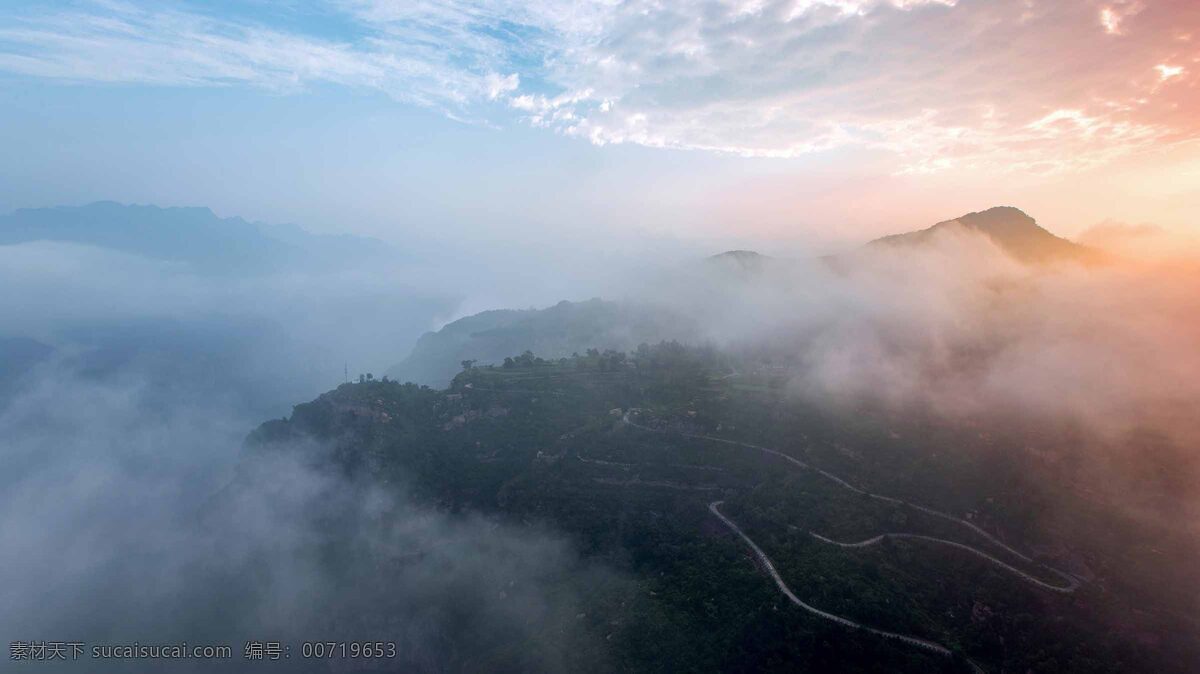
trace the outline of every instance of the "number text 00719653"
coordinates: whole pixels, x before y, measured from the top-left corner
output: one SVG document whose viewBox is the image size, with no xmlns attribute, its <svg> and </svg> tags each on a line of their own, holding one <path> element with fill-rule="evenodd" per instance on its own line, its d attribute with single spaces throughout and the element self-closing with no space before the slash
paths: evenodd
<svg viewBox="0 0 1200 674">
<path fill-rule="evenodd" d="M 301 656 L 305 658 L 394 658 L 396 654 L 396 646 L 394 642 L 375 641 L 356 641 L 344 642 L 322 641 L 307 641 L 301 643 Z"/>
</svg>

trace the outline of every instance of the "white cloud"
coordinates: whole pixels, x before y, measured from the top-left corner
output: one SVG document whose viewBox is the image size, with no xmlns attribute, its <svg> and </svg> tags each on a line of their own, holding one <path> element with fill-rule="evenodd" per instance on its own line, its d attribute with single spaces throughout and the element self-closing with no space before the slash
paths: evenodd
<svg viewBox="0 0 1200 674">
<path fill-rule="evenodd" d="M 1088 25 L 1091 3 L 807 2 L 732 4 L 717 2 L 663 3 L 630 1 L 608 15 L 600 34 L 576 36 L 568 55 L 550 75 L 568 91 L 589 90 L 594 94 L 569 106 L 573 114 L 556 129 L 598 143 L 636 143 L 656 147 L 707 150 L 753 157 L 790 157 L 853 144 L 897 153 L 903 173 L 985 165 L 1020 171 L 1050 172 L 1090 167 L 1179 136 L 1195 134 L 1195 123 L 1161 114 L 1179 102 L 1163 100 L 1151 82 L 1136 82 L 1136 64 L 1165 28 L 1196 21 L 1197 12 L 1180 5 L 1145 15 L 1160 22 L 1114 47 Z M 1139 3 L 1118 3 L 1112 16 L 1124 19 L 1144 10 Z M 1052 125 L 1047 116 L 1065 108 L 1076 113 Z"/>
<path fill-rule="evenodd" d="M 1120 26 L 1121 18 L 1119 14 L 1110 7 L 1105 7 L 1100 9 L 1100 21 L 1104 28 L 1106 33 L 1114 35 L 1120 34 Z"/>
<path fill-rule="evenodd" d="M 514 73 L 504 76 L 494 73 L 489 73 L 485 78 L 486 85 L 488 90 L 488 100 L 494 100 L 503 95 L 518 89 L 520 80 L 518 74 Z"/>
<path fill-rule="evenodd" d="M 1037 3 L 1026 0 L 959 3 L 954 0 L 632 0 L 577 3 L 546 0 L 429 1 L 345 0 L 334 5 L 359 30 L 353 39 L 337 41 L 183 12 L 104 5 L 96 11 L 38 15 L 0 23 L 0 69 L 41 77 L 194 86 L 246 85 L 293 93 L 319 81 L 382 90 L 399 100 L 441 109 L 459 119 L 515 115 L 531 124 L 602 145 L 624 143 L 762 157 L 790 157 L 852 145 L 891 152 L 903 173 L 985 166 L 1021 171 L 1049 172 L 1085 168 L 1162 143 L 1195 138 L 1200 127 L 1186 112 L 1196 95 L 1193 89 L 1157 85 L 1184 72 L 1172 64 L 1200 58 L 1194 46 L 1176 37 L 1200 27 L 1200 6 L 1189 0 L 1166 0 L 1151 6 L 1133 0 Z"/>
<path fill-rule="evenodd" d="M 1126 18 L 1133 16 L 1141 12 L 1145 7 L 1142 3 L 1136 0 L 1118 0 L 1113 4 L 1101 7 L 1099 13 L 1099 21 L 1108 35 L 1123 35 L 1122 25 Z"/>
<path fill-rule="evenodd" d="M 457 60 L 457 55 L 428 39 L 398 40 L 372 32 L 353 42 L 341 42 L 177 10 L 105 4 L 90 12 L 45 13 L 0 22 L 0 69 L 37 77 L 83 82 L 129 83 L 174 86 L 251 86 L 281 93 L 295 93 L 322 82 L 382 90 L 396 99 L 432 107 L 460 108 L 485 97 L 514 89 L 517 75 L 499 76 L 485 63 L 476 68 Z"/>
<path fill-rule="evenodd" d="M 1174 66 L 1163 64 L 1155 65 L 1155 69 L 1159 72 L 1160 80 L 1165 81 L 1183 74 L 1184 70 L 1182 66 Z"/>
</svg>

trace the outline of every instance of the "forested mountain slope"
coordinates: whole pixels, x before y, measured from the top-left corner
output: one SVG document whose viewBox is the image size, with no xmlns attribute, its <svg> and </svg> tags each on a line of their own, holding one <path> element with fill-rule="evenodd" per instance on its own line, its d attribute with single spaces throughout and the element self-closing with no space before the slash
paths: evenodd
<svg viewBox="0 0 1200 674">
<path fill-rule="evenodd" d="M 313 464 L 361 481 L 402 489 L 447 512 L 481 512 L 505 522 L 563 532 L 582 558 L 628 580 L 582 592 L 571 627 L 581 641 L 569 668 L 584 670 L 597 661 L 625 671 L 1060 671 L 1064 672 L 1187 671 L 1196 658 L 1192 571 L 1166 560 L 1190 560 L 1193 542 L 1167 530 L 1152 530 L 1080 495 L 1023 449 L 1032 443 L 1065 448 L 1070 433 L 1052 428 L 958 427 L 915 412 L 900 416 L 867 407 L 841 410 L 805 403 L 788 394 L 780 367 L 666 343 L 626 353 L 593 351 L 570 359 L 515 358 L 510 367 L 468 367 L 444 391 L 386 380 L 347 384 L 297 408 L 289 419 L 266 422 L 248 441 L 250 457 L 314 446 Z M 494 670 L 539 666 L 517 661 L 500 643 L 483 646 L 473 666 Z M 524 646 L 536 653 L 545 643 L 536 638 Z M 1147 560 L 1147 545 L 1165 553 Z M 1060 471 L 1074 459 L 1059 456 Z"/>
</svg>

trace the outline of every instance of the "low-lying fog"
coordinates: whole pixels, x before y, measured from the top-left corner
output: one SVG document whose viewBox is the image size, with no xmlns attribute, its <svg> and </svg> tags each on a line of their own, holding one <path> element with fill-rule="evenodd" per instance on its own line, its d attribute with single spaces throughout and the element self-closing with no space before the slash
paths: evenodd
<svg viewBox="0 0 1200 674">
<path fill-rule="evenodd" d="M 549 625 L 574 624 L 580 588 L 620 579 L 586 564 L 553 532 L 516 530 L 474 517 L 448 517 L 411 502 L 401 493 L 349 484 L 311 469 L 301 460 L 277 456 L 240 466 L 242 441 L 251 429 L 361 372 L 380 372 L 404 356 L 421 333 L 436 328 L 488 293 L 527 302 L 536 295 L 538 274 L 489 282 L 496 260 L 416 262 L 408 252 L 386 247 L 365 259 L 340 259 L 320 267 L 239 260 L 237 269 L 198 264 L 184 252 L 170 257 L 69 241 L 36 240 L 0 246 L 0 461 L 6 466 L 0 480 L 0 632 L 11 640 L 104 643 L 240 643 L 248 639 L 283 641 L 333 637 L 398 641 L 404 662 L 425 671 L 467 661 L 481 644 L 537 642 L 520 655 L 516 669 L 561 670 L 564 654 L 592 636 L 570 630 L 539 633 Z M 318 547 L 336 520 L 338 542 L 354 552 L 334 575 Z M 137 664 L 87 662 L 88 671 L 141 671 Z M 213 671 L 206 663 L 171 663 L 170 671 Z M 253 488 L 228 488 L 236 470 Z M 379 564 L 400 557 L 400 569 Z"/>
<path fill-rule="evenodd" d="M 517 531 L 473 518 L 449 518 L 404 500 L 308 471 L 298 462 L 260 467 L 272 489 L 231 502 L 219 527 L 197 514 L 230 481 L 244 435 L 252 428 L 360 372 L 379 372 L 404 357 L 419 334 L 472 311 L 602 295 L 684 314 L 701 327 L 690 339 L 766 350 L 793 364 L 793 389 L 816 400 L 843 401 L 866 395 L 894 405 L 925 404 L 951 418 L 997 411 L 1074 419 L 1114 444 L 1141 428 L 1162 434 L 1195 470 L 1200 401 L 1200 266 L 1171 246 L 1098 266 L 1027 267 L 1011 259 L 983 236 L 951 232 L 922 249 L 850 251 L 838 264 L 799 258 L 773 261 L 761 275 L 672 263 L 692 251 L 672 250 L 659 269 L 633 274 L 647 256 L 602 260 L 572 276 L 551 252 L 447 256 L 435 262 L 396 255 L 315 271 L 292 266 L 254 274 L 200 272 L 186 263 L 58 240 L 0 245 L 0 357 L 0 526 L 0 631 L 13 639 L 114 641 L 297 636 L 322 621 L 314 606 L 344 617 L 384 595 L 394 622 L 367 627 L 403 635 L 417 664 L 432 666 L 478 639 L 521 638 L 573 611 L 578 584 L 561 585 L 564 573 L 621 582 L 605 570 L 586 566 L 554 532 Z M 325 575 L 311 559 L 315 523 L 329 516 L 346 520 L 353 545 L 420 552 L 401 574 L 356 567 L 360 586 Z M 541 636 L 536 665 L 549 667 L 582 635 Z M 1183 476 L 1183 490 L 1196 490 L 1196 472 Z M 502 601 L 493 589 L 500 585 L 513 588 Z"/>
</svg>

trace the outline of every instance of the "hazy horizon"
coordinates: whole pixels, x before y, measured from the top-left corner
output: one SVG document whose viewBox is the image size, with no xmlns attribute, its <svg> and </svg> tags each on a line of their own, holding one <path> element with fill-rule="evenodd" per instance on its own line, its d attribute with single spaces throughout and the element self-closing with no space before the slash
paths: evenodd
<svg viewBox="0 0 1200 674">
<path fill-rule="evenodd" d="M 154 5 L 81 1 L 52 8 L 21 1 L 0 10 L 0 140 L 10 150 L 0 162 L 0 210 L 102 201 L 209 207 L 224 215 L 442 246 L 462 240 L 562 244 L 581 239 L 602 247 L 646 239 L 763 242 L 829 249 L 999 205 L 1020 206 L 1057 234 L 1075 236 L 1100 222 L 1150 223 L 1192 237 L 1200 201 L 1197 132 L 1200 8 L 1185 0 L 1042 3 L 1014 1 L 704 2 L 680 6 L 459 3 L 330 2 L 307 5 Z"/>
</svg>

